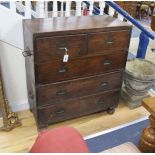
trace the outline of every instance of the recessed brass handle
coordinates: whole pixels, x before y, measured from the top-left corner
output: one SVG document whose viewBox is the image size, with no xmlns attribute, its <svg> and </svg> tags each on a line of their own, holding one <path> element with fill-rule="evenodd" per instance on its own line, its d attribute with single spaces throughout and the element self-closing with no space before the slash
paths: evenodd
<svg viewBox="0 0 155 155">
<path fill-rule="evenodd" d="M 106 102 L 103 100 L 99 100 L 98 99 L 97 104 L 102 105 Z"/>
<path fill-rule="evenodd" d="M 59 47 L 59 50 L 64 52 L 68 52 L 70 50 L 66 47 Z"/>
<path fill-rule="evenodd" d="M 67 92 L 65 90 L 61 90 L 55 93 L 57 94 L 55 95 L 60 96 L 65 96 Z"/>
<path fill-rule="evenodd" d="M 106 44 L 113 44 L 113 41 L 107 41 Z"/>
<path fill-rule="evenodd" d="M 112 61 L 108 60 L 104 60 L 103 63 L 105 65 L 111 65 L 112 63 Z"/>
<path fill-rule="evenodd" d="M 61 110 L 56 111 L 56 114 L 61 114 L 65 112 L 65 110 L 63 109 L 59 109 Z"/>
<path fill-rule="evenodd" d="M 108 82 L 102 82 L 100 85 L 101 88 L 108 86 Z"/>
<path fill-rule="evenodd" d="M 69 70 L 68 69 L 67 67 L 64 68 L 59 69 L 58 73 L 59 72 L 60 73 L 65 73 Z"/>
</svg>

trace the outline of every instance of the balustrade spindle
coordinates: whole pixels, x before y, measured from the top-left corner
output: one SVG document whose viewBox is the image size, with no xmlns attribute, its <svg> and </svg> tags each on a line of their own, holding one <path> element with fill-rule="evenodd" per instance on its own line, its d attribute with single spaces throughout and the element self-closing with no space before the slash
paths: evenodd
<svg viewBox="0 0 155 155">
<path fill-rule="evenodd" d="M 48 18 L 48 1 L 45 1 L 45 17 Z"/>
<path fill-rule="evenodd" d="M 100 13 L 100 15 L 103 15 L 104 14 L 105 2 L 103 1 L 99 1 Z"/>
<path fill-rule="evenodd" d="M 124 20 L 124 17 L 120 14 L 118 14 L 118 19 L 122 21 Z"/>
<path fill-rule="evenodd" d="M 25 17 L 27 18 L 31 18 L 31 1 L 25 1 Z"/>
<path fill-rule="evenodd" d="M 38 18 L 44 18 L 45 17 L 44 6 L 44 1 L 36 1 L 36 11 L 38 15 Z"/>
<path fill-rule="evenodd" d="M 60 16 L 63 17 L 64 16 L 63 5 L 63 3 L 65 2 L 61 1 L 61 12 Z"/>
<path fill-rule="evenodd" d="M 76 1 L 76 16 L 81 16 L 81 1 Z"/>
<path fill-rule="evenodd" d="M 12 12 L 16 12 L 16 6 L 15 2 L 11 1 L 10 2 L 10 8 Z"/>
<path fill-rule="evenodd" d="M 82 14 L 83 16 L 87 16 L 87 10 L 88 12 L 87 7 L 87 6 L 83 1 L 82 4 Z"/>
<path fill-rule="evenodd" d="M 66 1 L 66 7 L 65 16 L 68 17 L 70 16 L 71 8 L 71 1 Z"/>
<path fill-rule="evenodd" d="M 82 9 L 83 9 L 87 7 L 86 3 L 82 2 Z"/>
<path fill-rule="evenodd" d="M 94 2 L 92 1 L 88 2 L 90 3 L 89 10 L 89 15 L 92 16 L 93 14 L 93 10 Z"/>
<path fill-rule="evenodd" d="M 109 5 L 109 15 L 113 17 L 114 16 L 115 10 L 111 7 Z"/>
<path fill-rule="evenodd" d="M 57 1 L 53 1 L 53 17 L 57 17 L 58 15 L 58 8 Z"/>
</svg>

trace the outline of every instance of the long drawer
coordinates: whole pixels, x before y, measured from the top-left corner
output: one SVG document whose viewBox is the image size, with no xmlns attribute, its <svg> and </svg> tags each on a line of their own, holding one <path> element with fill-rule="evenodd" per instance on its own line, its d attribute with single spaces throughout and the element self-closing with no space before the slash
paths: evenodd
<svg viewBox="0 0 155 155">
<path fill-rule="evenodd" d="M 130 31 L 125 31 L 125 30 L 123 31 L 113 31 L 97 33 L 88 34 L 88 53 L 89 55 L 98 54 L 109 53 L 110 51 L 123 50 L 121 49 L 128 50 L 129 43 L 130 39 Z"/>
<path fill-rule="evenodd" d="M 69 62 L 65 63 L 64 63 L 60 61 L 55 61 L 47 63 L 37 64 L 35 66 L 36 78 L 36 82 L 42 84 L 54 82 L 58 82 L 66 80 L 94 75 L 103 73 L 110 72 L 115 70 L 124 68 L 126 63 L 127 56 L 127 52 L 123 51 L 117 51 L 117 52 L 107 55 L 99 55 L 92 57 L 85 57 L 80 59 L 70 60 Z"/>
<path fill-rule="evenodd" d="M 111 107 L 115 108 L 117 106 L 119 98 L 119 91 L 110 91 L 110 92 L 99 94 L 88 96 L 83 98 L 79 98 L 74 100 L 69 100 L 65 102 L 61 103 L 57 105 L 53 105 L 37 109 L 37 117 L 39 124 L 43 125 L 44 124 L 48 124 L 65 120 L 81 116 L 96 112 L 103 111 L 101 110 L 106 110 Z"/>
<path fill-rule="evenodd" d="M 86 78 L 82 78 L 73 80 L 51 84 L 43 85 L 37 87 L 36 89 L 37 101 L 37 105 L 40 106 L 44 106 L 50 104 L 58 104 L 61 102 L 65 102 L 65 100 L 70 99 L 72 99 L 78 97 L 87 96 L 93 94 L 95 94 L 110 90 L 115 89 L 119 89 L 121 88 L 122 80 L 122 72 L 118 71 L 118 72 L 109 73 L 107 74 L 103 74 L 95 76 L 91 76 Z"/>
<path fill-rule="evenodd" d="M 87 45 L 87 35 L 80 34 L 82 35 L 75 35 L 77 36 L 71 35 L 61 36 L 49 37 L 37 38 L 36 41 L 35 61 L 36 63 L 47 62 L 51 61 L 52 60 L 63 60 L 63 57 L 65 53 L 69 54 L 69 57 L 72 58 L 80 57 L 81 56 L 86 55 Z"/>
</svg>

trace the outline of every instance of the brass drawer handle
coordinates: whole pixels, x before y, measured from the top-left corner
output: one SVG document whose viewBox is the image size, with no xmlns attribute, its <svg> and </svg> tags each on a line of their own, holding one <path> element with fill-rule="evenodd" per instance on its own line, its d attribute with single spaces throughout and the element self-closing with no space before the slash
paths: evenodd
<svg viewBox="0 0 155 155">
<path fill-rule="evenodd" d="M 61 110 L 56 111 L 56 114 L 62 114 L 66 111 L 63 109 L 59 109 Z"/>
<path fill-rule="evenodd" d="M 102 63 L 105 65 L 111 65 L 112 63 L 112 61 L 108 60 L 106 60 Z"/>
<path fill-rule="evenodd" d="M 60 96 L 65 96 L 67 92 L 64 90 L 62 90 L 55 93 L 57 94 L 55 95 Z"/>
<path fill-rule="evenodd" d="M 100 86 L 102 88 L 108 86 L 108 82 L 102 82 Z"/>
<path fill-rule="evenodd" d="M 59 47 L 59 50 L 64 52 L 68 52 L 70 50 L 66 47 Z"/>
<path fill-rule="evenodd" d="M 103 100 L 99 100 L 98 99 L 97 104 L 102 105 L 106 102 Z"/>
<path fill-rule="evenodd" d="M 113 41 L 107 41 L 106 44 L 113 44 Z"/>
<path fill-rule="evenodd" d="M 58 73 L 59 72 L 60 73 L 64 73 L 68 71 L 68 68 L 67 67 L 59 69 Z"/>
</svg>

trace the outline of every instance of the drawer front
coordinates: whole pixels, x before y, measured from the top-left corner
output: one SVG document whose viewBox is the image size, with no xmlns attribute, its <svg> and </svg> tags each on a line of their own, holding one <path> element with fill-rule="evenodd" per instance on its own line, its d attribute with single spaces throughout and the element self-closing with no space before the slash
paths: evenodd
<svg viewBox="0 0 155 155">
<path fill-rule="evenodd" d="M 92 96 L 88 96 L 84 98 L 72 100 L 69 100 L 65 102 L 63 102 L 57 105 L 53 105 L 46 107 L 42 108 L 38 108 L 37 113 L 38 118 L 38 123 L 42 125 L 43 124 L 47 124 L 61 121 L 73 118 L 80 116 L 85 115 L 92 113 L 97 112 L 104 110 L 106 110 L 110 107 L 116 107 L 118 103 L 119 97 L 119 91 L 112 91 L 114 92 L 102 93 L 104 94 L 99 94 Z"/>
<path fill-rule="evenodd" d="M 122 51 L 108 55 L 100 55 L 93 57 L 88 57 L 75 60 L 70 60 L 69 62 L 65 63 L 58 61 L 47 63 L 39 64 L 35 66 L 36 70 L 36 79 L 37 83 L 43 84 L 47 83 L 56 82 L 73 79 L 76 78 L 84 77 L 98 74 L 108 72 L 113 71 L 117 69 L 121 69 L 125 67 L 126 62 L 127 52 L 123 51 Z"/>
<path fill-rule="evenodd" d="M 123 49 L 127 50 L 129 45 L 130 39 L 130 31 L 125 31 L 126 30 L 122 31 L 112 31 L 100 33 L 89 34 L 88 37 L 88 53 L 89 55 L 96 54 L 105 54 L 111 52 L 109 51 L 114 51 Z"/>
<path fill-rule="evenodd" d="M 40 86 L 36 88 L 37 100 L 37 105 L 39 106 L 43 106 L 51 104 L 59 104 L 59 102 L 69 99 L 77 98 L 78 97 L 87 96 L 93 94 L 95 94 L 110 90 L 115 89 L 120 89 L 122 84 L 122 72 L 118 71 L 120 72 L 116 72 L 108 74 L 101 75 L 85 78 L 78 79 L 74 80 L 70 80 L 65 82 L 56 83 L 43 86 Z"/>
<path fill-rule="evenodd" d="M 85 55 L 86 55 L 87 41 L 87 35 L 75 35 L 77 36 L 72 36 L 56 37 L 38 38 L 36 40 L 36 46 L 35 57 L 35 61 L 36 63 L 43 62 L 47 62 L 53 60 L 62 60 L 63 62 L 63 57 L 66 51 L 69 56 L 69 58 L 73 58 L 78 57 Z"/>
</svg>

